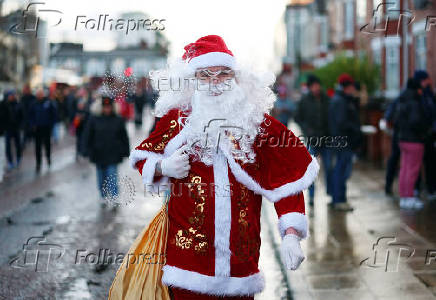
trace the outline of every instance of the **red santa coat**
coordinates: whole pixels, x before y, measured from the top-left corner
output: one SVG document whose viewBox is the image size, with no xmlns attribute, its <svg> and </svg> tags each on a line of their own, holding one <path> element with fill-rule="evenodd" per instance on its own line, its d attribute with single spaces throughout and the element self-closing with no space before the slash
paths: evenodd
<svg viewBox="0 0 436 300">
<path fill-rule="evenodd" d="M 258 136 L 253 146 L 256 154 L 256 162 L 243 164 L 221 149 L 215 155 L 213 165 L 208 166 L 201 162 L 190 159 L 191 168 L 187 177 L 180 179 L 154 176 L 156 161 L 171 155 L 186 142 L 184 127 L 179 122 L 184 115 L 181 111 L 173 109 L 160 119 L 154 132 L 132 151 L 130 158 L 132 166 L 138 169 L 142 176 L 147 189 L 168 183 L 172 191 L 168 207 L 169 225 L 166 263 L 163 267 L 164 274 L 162 280 L 164 284 L 212 295 L 251 295 L 261 292 L 264 287 L 264 277 L 258 266 L 260 243 L 260 219 L 262 196 L 273 202 L 278 216 L 278 228 L 282 237 L 288 227 L 294 227 L 304 239 L 307 235 L 307 222 L 302 191 L 308 187 L 317 176 L 319 165 L 296 136 L 277 120 L 266 114 L 261 126 L 264 130 L 263 134 Z"/>
</svg>

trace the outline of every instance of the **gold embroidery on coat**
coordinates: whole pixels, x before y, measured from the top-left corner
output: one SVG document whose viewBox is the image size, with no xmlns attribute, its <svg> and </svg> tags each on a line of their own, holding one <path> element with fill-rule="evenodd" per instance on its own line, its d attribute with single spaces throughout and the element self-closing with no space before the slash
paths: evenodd
<svg viewBox="0 0 436 300">
<path fill-rule="evenodd" d="M 248 213 L 249 209 L 248 204 L 249 200 L 247 188 L 242 184 L 240 185 L 241 191 L 240 198 L 237 203 L 239 209 L 238 224 L 238 228 L 239 236 L 238 241 L 236 247 L 235 255 L 242 261 L 246 261 L 256 254 L 260 246 L 259 241 L 254 237 L 250 237 L 250 224 L 248 221 Z"/>
<path fill-rule="evenodd" d="M 152 143 L 148 142 L 145 142 L 141 144 L 141 147 L 144 147 L 148 149 L 152 147 Z"/>
<path fill-rule="evenodd" d="M 183 234 L 182 230 L 178 230 L 175 241 L 176 241 L 176 246 L 180 247 L 183 249 L 189 249 L 192 243 L 192 239 L 190 238 L 184 237 Z"/>
<path fill-rule="evenodd" d="M 174 131 L 177 124 L 177 121 L 175 120 L 171 120 L 170 123 L 170 128 L 168 132 L 169 133 L 163 134 L 162 139 L 161 141 L 154 146 L 154 150 L 160 151 L 164 149 L 166 145 L 169 141 Z"/>
<path fill-rule="evenodd" d="M 184 229 L 179 229 L 175 237 L 176 245 L 182 249 L 189 249 L 193 243 L 195 252 L 201 254 L 205 254 L 208 248 L 208 244 L 206 235 L 202 232 L 201 228 L 204 222 L 205 215 L 204 214 L 204 206 L 206 202 L 205 192 L 203 187 L 201 185 L 202 180 L 200 176 L 189 174 L 190 182 L 188 187 L 194 200 L 195 206 L 194 210 L 192 214 L 188 219 L 189 222 L 192 226 L 188 230 Z M 189 241 L 188 245 L 186 241 Z"/>
</svg>

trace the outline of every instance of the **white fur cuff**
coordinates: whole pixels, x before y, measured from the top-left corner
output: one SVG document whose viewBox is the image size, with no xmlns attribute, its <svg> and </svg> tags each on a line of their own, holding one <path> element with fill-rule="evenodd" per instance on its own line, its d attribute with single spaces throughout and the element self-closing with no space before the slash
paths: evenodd
<svg viewBox="0 0 436 300">
<path fill-rule="evenodd" d="M 303 239 L 307 238 L 308 232 L 308 226 L 307 217 L 305 214 L 294 212 L 290 212 L 292 213 L 287 213 L 283 215 L 279 218 L 278 227 L 281 237 L 283 238 L 285 234 L 286 229 L 290 227 L 292 227 L 300 233 L 300 237 Z"/>
<path fill-rule="evenodd" d="M 154 181 L 154 177 L 156 165 L 157 162 L 165 157 L 164 155 L 158 153 L 142 150 L 133 150 L 130 155 L 129 159 L 132 167 L 135 168 L 135 164 L 139 161 L 146 159 L 146 161 L 142 169 L 142 175 L 143 183 L 145 187 L 145 191 L 154 194 L 159 194 L 168 188 L 168 183 L 169 177 L 163 176 L 158 182 Z"/>
</svg>

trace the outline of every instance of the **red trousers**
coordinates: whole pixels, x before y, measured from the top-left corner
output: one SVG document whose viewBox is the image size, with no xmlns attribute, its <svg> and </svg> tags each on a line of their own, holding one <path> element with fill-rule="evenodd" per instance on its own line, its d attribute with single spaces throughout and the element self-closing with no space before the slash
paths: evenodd
<svg viewBox="0 0 436 300">
<path fill-rule="evenodd" d="M 171 299 L 174 300 L 254 300 L 254 296 L 226 296 L 222 297 L 218 296 L 214 296 L 203 294 L 197 293 L 184 289 L 177 288 L 173 287 L 169 287 L 169 291 Z"/>
</svg>

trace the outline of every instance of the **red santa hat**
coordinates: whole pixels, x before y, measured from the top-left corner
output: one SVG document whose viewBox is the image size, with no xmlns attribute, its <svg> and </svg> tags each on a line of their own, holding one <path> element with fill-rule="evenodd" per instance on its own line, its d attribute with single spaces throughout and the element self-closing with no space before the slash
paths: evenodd
<svg viewBox="0 0 436 300">
<path fill-rule="evenodd" d="M 225 66 L 234 69 L 235 65 L 235 59 L 232 52 L 228 49 L 224 41 L 220 36 L 216 35 L 209 35 L 199 38 L 196 42 L 188 44 L 184 48 L 185 52 L 182 58 L 194 69 L 215 66 Z"/>
</svg>

